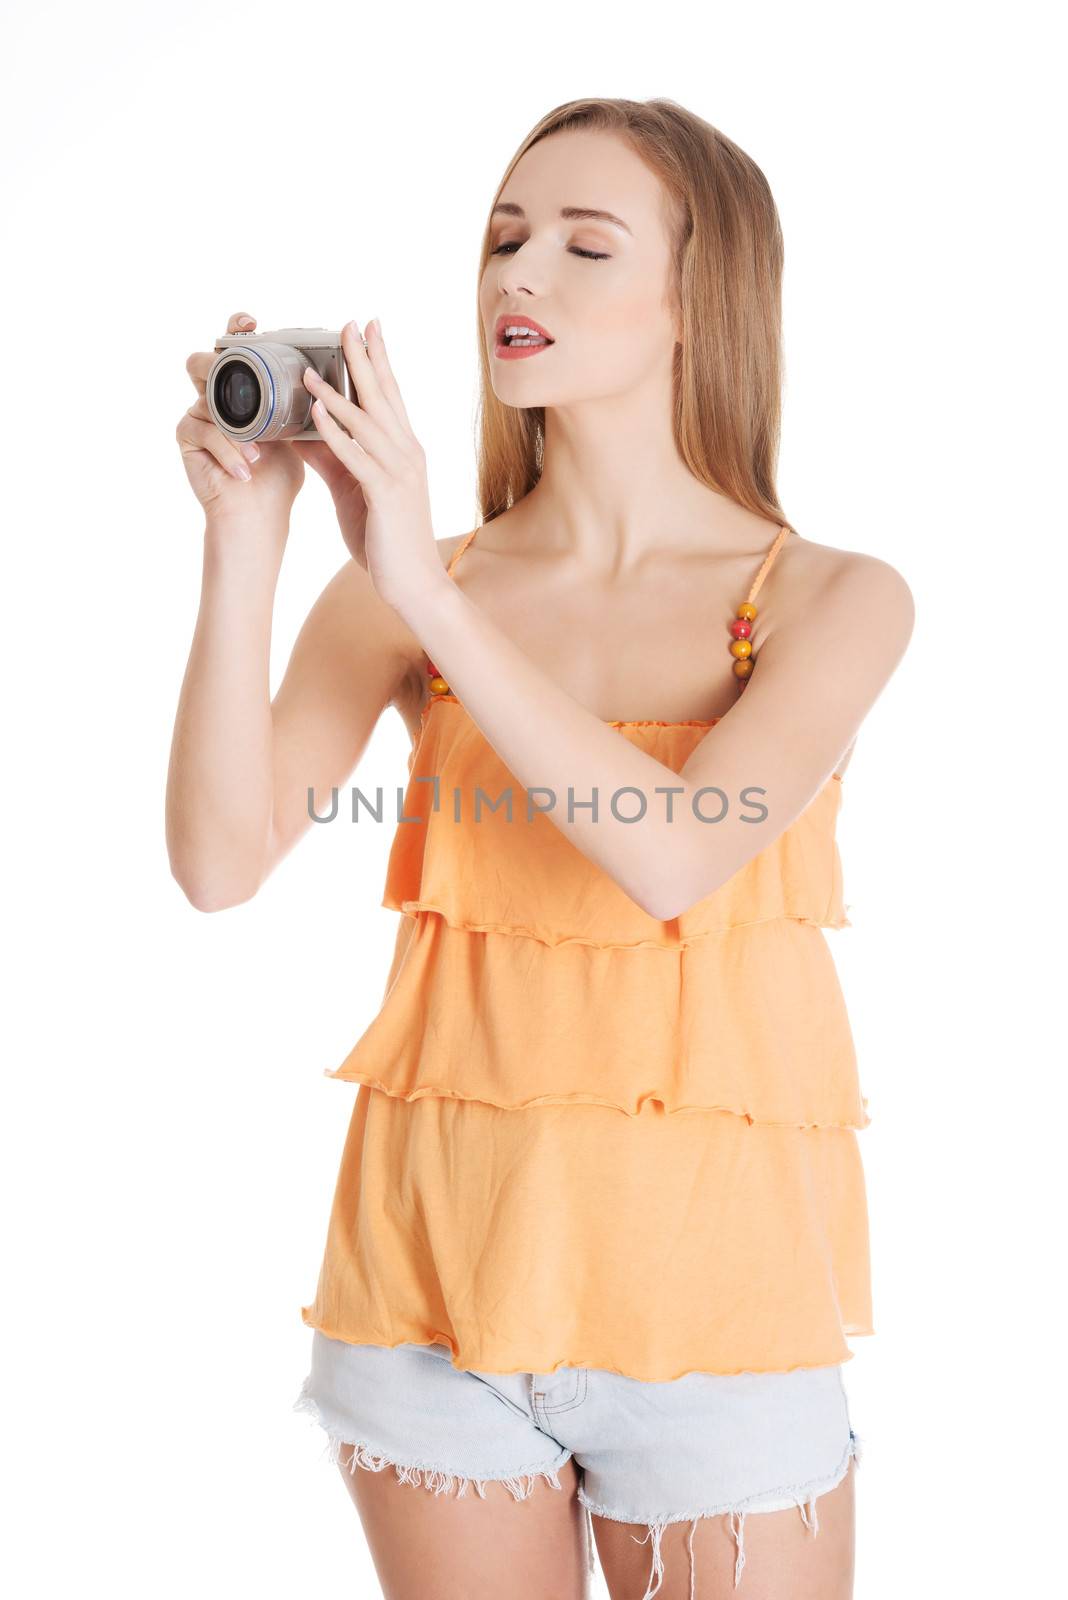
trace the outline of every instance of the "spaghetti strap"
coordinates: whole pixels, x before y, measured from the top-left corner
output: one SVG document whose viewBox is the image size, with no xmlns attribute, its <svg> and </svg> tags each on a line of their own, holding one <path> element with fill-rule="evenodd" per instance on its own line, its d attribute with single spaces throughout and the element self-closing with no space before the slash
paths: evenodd
<svg viewBox="0 0 1068 1600">
<path fill-rule="evenodd" d="M 454 552 L 447 566 L 446 571 L 447 575 L 451 576 L 460 558 L 466 550 L 468 546 L 474 538 L 478 529 L 476 528 L 470 532 L 457 548 Z"/>
<path fill-rule="evenodd" d="M 747 599 L 748 603 L 753 603 L 758 592 L 787 536 L 794 530 L 787 524 L 783 524 L 780 529 L 774 541 L 768 551 L 750 589 Z"/>
</svg>

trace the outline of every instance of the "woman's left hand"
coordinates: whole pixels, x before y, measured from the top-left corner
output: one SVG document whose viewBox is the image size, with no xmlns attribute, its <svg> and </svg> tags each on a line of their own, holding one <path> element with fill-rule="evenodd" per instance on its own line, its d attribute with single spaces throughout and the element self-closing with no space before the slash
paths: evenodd
<svg viewBox="0 0 1068 1600">
<path fill-rule="evenodd" d="M 424 450 L 414 436 L 377 322 L 368 323 L 366 349 L 356 322 L 349 322 L 341 332 L 342 349 L 359 404 L 349 401 L 310 367 L 304 373 L 305 388 L 315 397 L 311 420 L 336 459 L 359 484 L 367 509 L 363 544 L 366 567 L 378 595 L 403 615 L 412 602 L 445 576 L 433 532 Z"/>
</svg>

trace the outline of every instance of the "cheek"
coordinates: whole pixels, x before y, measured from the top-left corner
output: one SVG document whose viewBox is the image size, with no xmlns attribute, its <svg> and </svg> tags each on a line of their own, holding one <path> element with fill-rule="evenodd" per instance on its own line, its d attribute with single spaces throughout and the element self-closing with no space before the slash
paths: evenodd
<svg viewBox="0 0 1068 1600">
<path fill-rule="evenodd" d="M 595 370 L 603 377 L 622 380 L 635 379 L 662 363 L 666 341 L 670 341 L 670 331 L 665 323 L 663 310 L 643 291 L 635 288 L 633 292 L 599 302 L 584 325 L 580 343 L 583 367 Z"/>
<path fill-rule="evenodd" d="M 665 327 L 670 326 L 654 274 L 635 263 L 633 269 L 591 286 L 593 290 L 586 325 L 606 341 L 611 341 L 634 352 L 657 348 L 662 341 Z M 596 276 L 596 267 L 590 275 Z"/>
</svg>

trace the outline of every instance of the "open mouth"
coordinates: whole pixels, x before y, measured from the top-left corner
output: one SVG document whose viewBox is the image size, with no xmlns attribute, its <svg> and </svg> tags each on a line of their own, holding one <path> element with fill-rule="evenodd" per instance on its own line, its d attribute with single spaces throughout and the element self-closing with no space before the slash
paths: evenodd
<svg viewBox="0 0 1068 1600">
<path fill-rule="evenodd" d="M 511 322 L 501 321 L 496 334 L 495 352 L 500 359 L 514 359 L 532 355 L 551 346 L 555 341 L 538 326 L 518 320 Z"/>
</svg>

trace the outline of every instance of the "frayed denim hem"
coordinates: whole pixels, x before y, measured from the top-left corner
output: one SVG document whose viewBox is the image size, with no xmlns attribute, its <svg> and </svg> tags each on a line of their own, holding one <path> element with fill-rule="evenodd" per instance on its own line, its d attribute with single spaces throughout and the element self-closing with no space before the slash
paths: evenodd
<svg viewBox="0 0 1068 1600">
<path fill-rule="evenodd" d="M 466 1495 L 469 1486 L 473 1484 L 481 1498 L 485 1498 L 485 1483 L 499 1481 L 518 1502 L 530 1497 L 539 1477 L 562 1492 L 558 1472 L 572 1454 L 564 1449 L 552 1468 L 532 1467 L 507 1476 L 478 1478 L 455 1474 L 426 1462 L 402 1463 L 376 1451 L 366 1442 L 347 1439 L 328 1425 L 315 1398 L 304 1388 L 292 1408 L 296 1412 L 310 1415 L 328 1436 L 324 1453 L 332 1463 L 342 1468 L 341 1453 L 344 1448 L 353 1448 L 348 1470 L 351 1474 L 358 1466 L 377 1473 L 392 1465 L 399 1482 L 423 1487 L 437 1494 L 456 1491 L 457 1499 Z"/>
<path fill-rule="evenodd" d="M 723 1514 L 729 1517 L 731 1532 L 737 1547 L 733 1587 L 738 1588 L 746 1561 L 744 1546 L 744 1521 L 746 1515 L 797 1507 L 804 1525 L 811 1528 L 814 1538 L 819 1532 L 817 1497 L 837 1487 L 848 1473 L 850 1460 L 854 1458 L 859 1469 L 863 1450 L 863 1440 L 851 1430 L 844 1458 L 830 1479 L 815 1485 L 799 1485 L 768 1492 L 778 1498 L 771 1503 L 753 1507 L 744 1501 L 693 1512 L 671 1513 L 646 1524 L 648 1530 L 644 1538 L 634 1540 L 641 1545 L 652 1540 L 652 1568 L 643 1600 L 652 1600 L 662 1586 L 665 1569 L 661 1551 L 661 1543 L 664 1530 L 670 1524 L 686 1521 L 691 1524 L 687 1540 L 690 1571 L 690 1598 L 694 1600 L 696 1593 L 696 1575 L 693 1540 L 698 1520 Z M 587 1513 L 628 1523 L 642 1520 L 593 1503 L 580 1485 L 577 1494 Z M 748 1500 L 768 1500 L 768 1493 L 751 1496 Z"/>
<path fill-rule="evenodd" d="M 698 1520 L 726 1514 L 737 1549 L 733 1587 L 738 1588 L 746 1561 L 744 1546 L 745 1515 L 797 1507 L 804 1525 L 816 1536 L 819 1530 L 817 1498 L 838 1486 L 847 1474 L 851 1458 L 860 1467 L 864 1441 L 851 1429 L 844 1458 L 830 1479 L 819 1483 L 791 1486 L 750 1496 L 746 1500 L 691 1512 L 670 1513 L 646 1523 L 647 1535 L 634 1541 L 641 1544 L 652 1541 L 652 1567 L 643 1600 L 652 1600 L 663 1584 L 665 1569 L 660 1546 L 665 1528 L 678 1521 L 691 1523 L 687 1541 L 690 1570 L 690 1598 L 696 1600 L 696 1573 L 693 1542 Z M 347 1469 L 352 1474 L 357 1466 L 378 1472 L 392 1465 L 399 1482 L 423 1487 L 437 1494 L 456 1492 L 458 1498 L 464 1496 L 471 1483 L 484 1500 L 486 1482 L 500 1482 L 518 1502 L 530 1497 L 539 1478 L 561 1491 L 558 1473 L 574 1453 L 564 1448 L 552 1467 L 534 1467 L 504 1476 L 475 1477 L 455 1474 L 427 1462 L 402 1463 L 376 1451 L 365 1441 L 346 1440 L 339 1431 L 329 1426 L 306 1382 L 292 1410 L 311 1416 L 327 1435 L 325 1453 L 333 1464 L 344 1467 L 340 1454 L 345 1447 L 353 1450 Z M 596 1572 L 595 1541 L 592 1519 L 594 1514 L 616 1522 L 642 1523 L 643 1519 L 597 1504 L 588 1497 L 580 1479 L 576 1495 L 584 1511 L 587 1536 L 588 1572 Z"/>
</svg>

